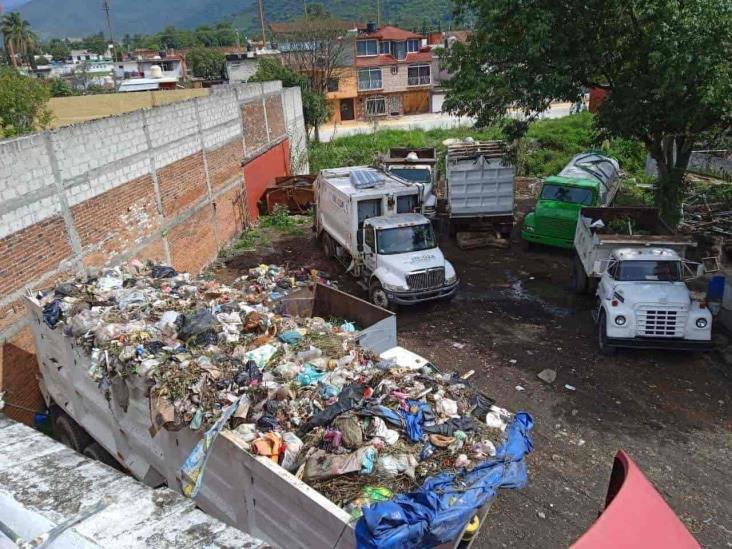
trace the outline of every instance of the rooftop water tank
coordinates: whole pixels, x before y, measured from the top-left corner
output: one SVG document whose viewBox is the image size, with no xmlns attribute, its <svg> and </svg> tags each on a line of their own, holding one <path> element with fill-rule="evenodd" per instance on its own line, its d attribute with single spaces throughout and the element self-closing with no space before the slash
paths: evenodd
<svg viewBox="0 0 732 549">
<path fill-rule="evenodd" d="M 154 79 L 158 79 L 163 77 L 163 73 L 162 68 L 158 65 L 152 65 L 149 70 L 149 77 Z"/>
</svg>

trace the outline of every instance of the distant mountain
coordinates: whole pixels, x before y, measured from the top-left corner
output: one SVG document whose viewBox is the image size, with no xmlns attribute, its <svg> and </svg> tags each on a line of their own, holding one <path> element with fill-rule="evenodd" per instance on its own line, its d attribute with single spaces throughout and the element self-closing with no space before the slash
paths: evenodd
<svg viewBox="0 0 732 549">
<path fill-rule="evenodd" d="M 113 32 L 118 36 L 126 34 L 150 34 L 158 32 L 171 25 L 182 28 L 190 28 L 225 21 L 233 22 L 236 27 L 255 32 L 259 27 L 256 0 L 111 0 Z M 107 29 L 101 0 L 4 0 L 4 2 L 28 2 L 18 10 L 31 24 L 34 30 L 43 37 L 79 37 L 89 35 Z M 381 0 L 382 21 L 418 29 L 424 23 L 430 25 L 449 22 L 453 6 L 451 0 Z M 357 2 L 350 0 L 319 0 L 321 4 L 333 15 L 347 20 L 367 21 L 376 17 L 376 0 Z M 303 12 L 303 0 L 264 0 L 266 22 L 290 20 L 301 16 Z"/>
<path fill-rule="evenodd" d="M 3 13 L 7 13 L 15 10 L 21 6 L 26 4 L 31 0 L 0 0 L 0 4 L 2 5 L 3 9 Z"/>
</svg>

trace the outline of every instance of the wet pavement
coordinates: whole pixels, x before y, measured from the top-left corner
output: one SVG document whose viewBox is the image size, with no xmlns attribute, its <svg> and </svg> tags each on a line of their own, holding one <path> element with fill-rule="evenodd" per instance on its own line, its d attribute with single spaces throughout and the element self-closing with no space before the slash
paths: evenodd
<svg viewBox="0 0 732 549">
<path fill-rule="evenodd" d="M 445 237 L 440 246 L 461 277 L 461 288 L 454 300 L 398 310 L 399 344 L 448 369 L 477 371 L 472 381 L 508 409 L 530 411 L 535 419 L 535 451 L 529 458 L 529 487 L 500 493 L 480 532 L 475 547 L 567 547 L 593 523 L 602 507 L 615 453 L 621 448 L 631 456 L 702 545 L 709 547 L 732 547 L 732 483 L 728 482 L 732 461 L 732 367 L 723 362 L 720 349 L 725 350 L 732 338 L 717 334 L 717 351 L 696 354 L 677 352 L 625 350 L 610 358 L 599 355 L 591 313 L 593 299 L 575 295 L 570 288 L 571 252 L 543 247 L 524 252 L 516 239 L 510 249 L 461 250 Z M 242 270 L 262 262 L 310 265 L 333 274 L 342 289 L 365 298 L 364 293 L 334 262 L 325 259 L 311 236 L 283 236 L 272 239 L 269 248 L 233 258 L 215 274 L 223 280 L 237 276 Z M 544 368 L 555 369 L 558 378 L 549 385 L 536 377 Z"/>
</svg>

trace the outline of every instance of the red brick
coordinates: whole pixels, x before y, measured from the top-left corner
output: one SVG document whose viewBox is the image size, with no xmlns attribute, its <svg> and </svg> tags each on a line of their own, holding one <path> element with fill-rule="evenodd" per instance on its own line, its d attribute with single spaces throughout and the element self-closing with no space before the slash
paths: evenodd
<svg viewBox="0 0 732 549">
<path fill-rule="evenodd" d="M 270 133 L 270 140 L 275 140 L 286 135 L 286 130 L 285 119 L 282 104 L 281 96 L 278 94 L 266 98 L 265 102 L 267 115 L 267 122 Z"/>
<path fill-rule="evenodd" d="M 246 202 L 246 196 L 242 186 L 238 185 L 226 193 L 216 198 L 215 206 L 217 230 L 222 241 L 227 242 L 231 240 L 242 231 L 246 224 L 247 213 Z"/>
<path fill-rule="evenodd" d="M 14 337 L 0 345 L 0 390 L 5 393 L 4 397 L 6 405 L 3 411 L 8 417 L 31 425 L 33 421 L 33 411 L 45 410 L 45 404 L 39 390 L 37 378 L 38 368 L 31 328 L 25 328 Z"/>
<path fill-rule="evenodd" d="M 244 157 L 244 153 L 241 140 L 236 141 L 207 153 L 207 162 L 212 189 L 216 190 L 242 173 L 241 163 Z"/>
<path fill-rule="evenodd" d="M 14 290 L 21 288 L 30 281 L 50 271 L 58 269 L 61 262 L 70 258 L 73 254 L 63 218 L 59 216 L 54 216 L 0 239 L 0 296 L 6 295 Z"/>
<path fill-rule="evenodd" d="M 247 151 L 247 155 L 256 150 L 266 146 L 269 141 L 266 124 L 264 107 L 260 99 L 246 104 L 242 108 L 242 118 L 244 122 L 244 128 L 245 144 Z"/>
<path fill-rule="evenodd" d="M 158 230 L 160 226 L 152 179 L 148 175 L 129 182 L 79 204 L 72 208 L 73 219 L 82 244 L 85 265 L 103 266 L 115 257 L 134 247 Z"/>
<path fill-rule="evenodd" d="M 198 152 L 175 162 L 158 170 L 157 174 L 164 216 L 170 217 L 188 208 L 204 196 L 206 192 L 206 176 L 204 168 L 202 152 Z"/>
<path fill-rule="evenodd" d="M 162 237 L 153 241 L 140 251 L 135 257 L 141 261 L 146 262 L 144 261 L 150 260 L 158 264 L 162 264 L 167 263 L 163 238 Z"/>
<path fill-rule="evenodd" d="M 170 229 L 167 237 L 171 253 L 172 264 L 177 270 L 197 273 L 217 256 L 217 247 L 212 219 L 212 209 L 211 205 L 206 205 L 191 216 Z"/>
</svg>

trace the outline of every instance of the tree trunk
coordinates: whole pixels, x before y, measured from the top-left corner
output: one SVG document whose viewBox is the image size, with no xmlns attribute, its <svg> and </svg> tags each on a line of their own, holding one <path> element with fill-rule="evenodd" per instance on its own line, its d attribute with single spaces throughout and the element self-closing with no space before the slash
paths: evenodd
<svg viewBox="0 0 732 549">
<path fill-rule="evenodd" d="M 687 136 L 672 136 L 667 135 L 658 137 L 647 143 L 649 154 L 657 163 L 658 178 L 655 188 L 655 205 L 659 208 L 662 218 L 673 227 L 677 226 L 681 216 L 681 204 L 684 196 L 685 186 L 685 174 L 691 155 L 693 142 Z"/>
<path fill-rule="evenodd" d="M 17 69 L 18 67 L 15 50 L 15 47 L 12 39 L 8 41 L 9 51 L 13 67 Z"/>
<path fill-rule="evenodd" d="M 315 143 L 319 143 L 320 141 L 319 126 L 320 125 L 316 124 L 314 126 L 314 141 Z"/>
</svg>

